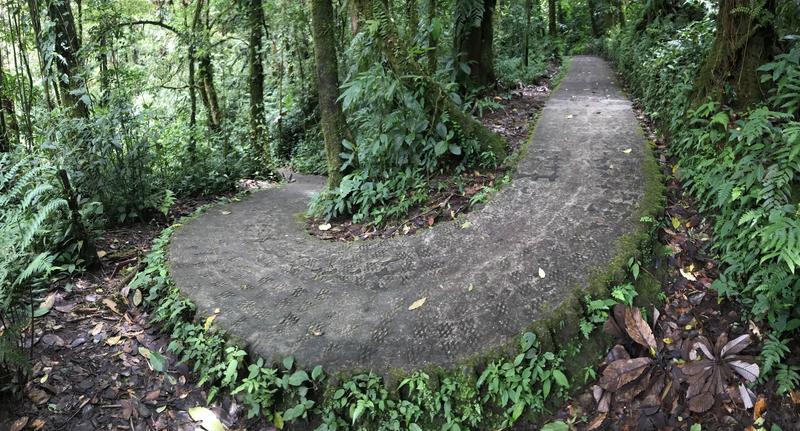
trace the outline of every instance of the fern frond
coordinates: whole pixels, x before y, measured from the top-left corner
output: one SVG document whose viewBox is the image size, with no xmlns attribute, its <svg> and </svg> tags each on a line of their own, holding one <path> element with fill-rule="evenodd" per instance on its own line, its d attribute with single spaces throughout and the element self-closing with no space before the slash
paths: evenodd
<svg viewBox="0 0 800 431">
<path fill-rule="evenodd" d="M 34 237 L 40 232 L 45 221 L 53 214 L 60 209 L 65 208 L 69 205 L 66 200 L 59 198 L 49 201 L 45 206 L 41 207 L 35 216 L 25 228 L 25 233 L 22 238 L 20 246 L 23 249 L 28 247 L 31 243 Z"/>
</svg>

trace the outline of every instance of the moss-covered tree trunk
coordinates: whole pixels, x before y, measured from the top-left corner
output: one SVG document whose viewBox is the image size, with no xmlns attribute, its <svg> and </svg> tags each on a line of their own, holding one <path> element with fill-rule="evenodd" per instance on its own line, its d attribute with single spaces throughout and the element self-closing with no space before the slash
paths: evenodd
<svg viewBox="0 0 800 431">
<path fill-rule="evenodd" d="M 523 65 L 527 68 L 529 64 L 529 40 L 530 26 L 531 16 L 532 0 L 525 0 L 524 9 L 525 7 L 525 24 L 523 38 Z"/>
<path fill-rule="evenodd" d="M 79 74 L 80 65 L 78 55 L 80 48 L 80 43 L 69 0 L 52 0 L 48 3 L 48 17 L 53 23 L 53 32 L 55 36 L 55 53 L 59 58 L 52 60 L 56 65 L 56 69 L 62 78 L 57 81 L 63 86 L 60 93 L 62 106 L 70 112 L 74 117 L 83 118 L 89 118 L 89 109 L 82 97 L 88 95 L 83 78 Z"/>
<path fill-rule="evenodd" d="M 438 67 L 437 62 L 438 58 L 436 34 L 434 34 L 433 29 L 437 11 L 437 4 L 436 0 L 428 0 L 427 21 L 429 29 L 428 38 L 428 50 L 427 54 L 428 60 L 428 70 L 430 74 L 435 74 Z"/>
<path fill-rule="evenodd" d="M 270 155 L 269 148 L 264 139 L 265 120 L 264 115 L 264 86 L 263 49 L 263 30 L 264 14 L 262 0 L 249 0 L 248 7 L 249 44 L 248 54 L 249 70 L 250 121 L 250 132 L 253 149 L 260 154 L 261 160 L 266 164 L 270 164 Z"/>
<path fill-rule="evenodd" d="M 342 178 L 340 153 L 342 152 L 342 143 L 349 135 L 346 119 L 339 101 L 338 61 L 335 45 L 334 11 L 330 0 L 311 0 L 312 31 L 314 42 L 314 50 L 322 130 L 326 148 L 328 171 L 328 188 L 334 188 L 338 186 Z"/>
<path fill-rule="evenodd" d="M 550 36 L 556 36 L 558 33 L 556 15 L 557 11 L 556 10 L 556 0 L 548 0 L 548 19 L 549 25 L 548 27 Z"/>
<path fill-rule="evenodd" d="M 456 17 L 466 21 L 457 23 L 454 38 L 454 48 L 457 62 L 469 64 L 469 75 L 460 68 L 457 69 L 457 80 L 464 89 L 492 85 L 496 79 L 494 69 L 493 32 L 493 18 L 496 0 L 483 0 L 483 12 L 480 22 L 470 22 L 463 17 Z"/>
<path fill-rule="evenodd" d="M 760 85 L 757 68 L 774 58 L 777 37 L 772 21 L 775 10 L 775 0 L 768 0 L 763 10 L 753 12 L 751 7 L 753 3 L 749 0 L 721 0 L 716 22 L 717 28 L 713 45 L 699 73 L 693 97 L 696 103 L 708 97 L 738 109 L 743 109 L 763 99 L 764 95 Z"/>
<path fill-rule="evenodd" d="M 498 160 L 502 160 L 506 153 L 507 144 L 504 140 L 484 127 L 481 123 L 468 114 L 464 113 L 452 100 L 439 84 L 433 80 L 409 53 L 408 48 L 391 21 L 384 18 L 381 23 L 382 35 L 382 42 L 381 48 L 388 61 L 390 67 L 398 78 L 404 80 L 410 85 L 422 85 L 422 93 L 428 108 L 445 111 L 452 122 L 457 124 L 466 136 L 470 136 L 476 138 L 484 150 L 494 153 Z M 373 15 L 372 10 L 373 6 L 369 0 L 356 0 L 357 9 L 361 20 L 372 19 Z M 388 10 L 384 9 L 380 15 L 385 18 L 389 17 Z"/>
</svg>

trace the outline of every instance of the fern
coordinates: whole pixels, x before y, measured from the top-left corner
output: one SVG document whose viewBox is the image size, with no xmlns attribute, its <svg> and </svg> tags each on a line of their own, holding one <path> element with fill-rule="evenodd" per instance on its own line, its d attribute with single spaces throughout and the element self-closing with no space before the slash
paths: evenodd
<svg viewBox="0 0 800 431">
<path fill-rule="evenodd" d="M 761 354 L 762 368 L 763 375 L 769 375 L 777 364 L 781 363 L 785 357 L 790 351 L 789 347 L 787 345 L 786 341 L 778 339 L 775 335 L 769 334 L 768 339 L 763 345 Z"/>
<path fill-rule="evenodd" d="M 776 380 L 778 384 L 777 392 L 780 394 L 784 394 L 797 387 L 800 382 L 800 367 L 782 364 L 778 366 L 776 374 Z"/>
</svg>

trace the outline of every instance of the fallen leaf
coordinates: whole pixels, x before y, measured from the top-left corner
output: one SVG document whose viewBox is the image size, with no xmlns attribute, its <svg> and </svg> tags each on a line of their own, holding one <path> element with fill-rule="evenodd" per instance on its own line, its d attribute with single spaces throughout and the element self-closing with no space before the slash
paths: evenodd
<svg viewBox="0 0 800 431">
<path fill-rule="evenodd" d="M 25 416 L 18 419 L 12 423 L 9 429 L 9 431 L 20 431 L 27 425 L 29 418 Z"/>
<path fill-rule="evenodd" d="M 538 271 L 538 276 L 542 279 L 544 279 L 546 275 L 544 270 L 541 268 L 539 268 Z"/>
<path fill-rule="evenodd" d="M 53 306 L 55 301 L 55 293 L 52 293 L 42 302 L 36 310 L 34 310 L 33 317 L 40 317 L 48 313 Z"/>
<path fill-rule="evenodd" d="M 642 375 L 647 368 L 652 364 L 652 359 L 645 357 L 631 359 L 624 359 L 615 361 L 608 365 L 603 372 L 602 376 L 598 382 L 598 385 L 607 390 L 613 392 Z"/>
<path fill-rule="evenodd" d="M 463 229 L 467 229 L 467 228 L 471 227 L 472 223 L 468 220 L 465 221 L 465 222 L 461 224 L 461 228 Z"/>
<path fill-rule="evenodd" d="M 690 281 L 697 281 L 696 277 L 692 274 L 691 269 L 685 270 L 682 268 L 680 268 L 679 271 L 682 276 L 686 279 Z"/>
<path fill-rule="evenodd" d="M 656 342 L 652 330 L 642 317 L 640 309 L 635 307 L 636 308 L 626 308 L 624 316 L 625 326 L 626 331 L 631 338 L 640 345 L 650 348 L 654 352 L 657 348 Z"/>
<path fill-rule="evenodd" d="M 32 423 L 31 426 L 36 430 L 42 429 L 45 425 L 46 423 L 44 420 L 36 418 Z"/>
<path fill-rule="evenodd" d="M 800 392 L 795 390 L 790 390 L 790 397 L 792 401 L 795 405 L 800 405 Z"/>
<path fill-rule="evenodd" d="M 106 340 L 106 344 L 110 346 L 113 346 L 119 343 L 121 339 L 121 336 L 118 335 L 118 336 L 111 337 L 107 339 Z"/>
<path fill-rule="evenodd" d="M 318 230 L 322 231 L 326 231 L 330 230 L 332 226 L 331 225 L 330 223 L 325 223 L 327 224 L 322 224 L 318 226 Z"/>
<path fill-rule="evenodd" d="M 681 222 L 679 218 L 677 217 L 672 217 L 671 219 L 671 223 L 673 227 L 673 228 L 677 230 L 681 225 Z"/>
<path fill-rule="evenodd" d="M 146 401 L 153 401 L 157 399 L 160 395 L 160 390 L 156 389 L 157 390 L 153 390 L 146 393 L 143 399 Z"/>
<path fill-rule="evenodd" d="M 93 328 L 90 332 L 91 335 L 94 336 L 98 335 L 103 329 L 104 326 L 102 322 L 101 322 L 96 325 Z"/>
<path fill-rule="evenodd" d="M 623 150 L 623 153 L 628 154 L 630 154 L 632 151 L 632 149 L 630 148 Z"/>
<path fill-rule="evenodd" d="M 566 116 L 567 119 L 571 119 L 575 117 L 571 114 L 570 114 Z"/>
<path fill-rule="evenodd" d="M 118 309 L 118 306 L 116 302 L 109 298 L 104 298 L 102 301 L 104 305 L 105 305 L 112 311 L 117 314 L 121 314 Z"/>
<path fill-rule="evenodd" d="M 98 258 L 102 258 L 106 256 L 107 254 L 107 252 L 103 250 L 98 250 L 97 253 L 96 252 Z"/>
<path fill-rule="evenodd" d="M 135 289 L 137 290 L 134 293 L 133 302 L 135 306 L 139 306 L 142 302 L 142 294 L 140 290 L 139 289 Z"/>
<path fill-rule="evenodd" d="M 212 411 L 203 407 L 192 407 L 187 412 L 193 421 L 197 422 L 201 422 L 201 426 L 208 431 L 225 431 L 225 427 Z"/>
<path fill-rule="evenodd" d="M 206 331 L 208 330 L 215 319 L 216 317 L 216 315 L 210 315 L 205 321 L 203 326 Z"/>
<path fill-rule="evenodd" d="M 420 307 L 425 304 L 427 298 L 426 297 L 422 297 L 424 298 L 419 299 L 411 304 L 408 308 L 409 311 L 414 310 Z"/>
<path fill-rule="evenodd" d="M 35 404 L 38 405 L 46 403 L 50 399 L 50 395 L 45 391 L 35 387 L 31 387 L 26 390 L 26 394 L 31 401 Z"/>
</svg>

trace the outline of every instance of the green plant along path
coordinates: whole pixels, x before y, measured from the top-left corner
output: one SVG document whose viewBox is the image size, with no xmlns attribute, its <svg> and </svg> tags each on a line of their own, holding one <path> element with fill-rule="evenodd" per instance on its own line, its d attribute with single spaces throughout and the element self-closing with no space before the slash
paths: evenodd
<svg viewBox="0 0 800 431">
<path fill-rule="evenodd" d="M 597 57 L 579 56 L 544 110 L 535 133 L 512 184 L 501 190 L 485 208 L 459 220 L 409 237 L 349 245 L 322 243 L 305 233 L 294 217 L 322 184 L 321 178 L 304 177 L 280 189 L 261 192 L 241 202 L 212 209 L 175 232 L 170 249 L 171 274 L 178 288 L 199 307 L 199 318 L 214 317 L 212 322 L 268 360 L 293 355 L 304 368 L 320 364 L 328 371 L 371 369 L 382 373 L 399 368 L 409 372 L 425 366 L 451 366 L 511 344 L 532 320 L 546 322 L 554 316 L 553 309 L 583 297 L 592 281 L 588 275 L 612 262 L 618 239 L 639 230 L 639 206 L 644 196 L 644 162 L 647 149 L 628 101 L 620 95 L 607 65 Z M 535 355 L 533 334 L 522 337 L 522 354 L 509 363 L 492 363 L 473 385 L 488 385 L 481 402 L 507 407 L 514 421 L 527 406 L 541 409 L 547 394 L 567 384 L 563 371 L 550 371 L 562 361 L 554 353 Z M 254 365 L 249 376 L 277 386 L 283 372 L 289 384 L 315 381 L 313 374 L 292 374 L 294 360 L 277 373 Z M 351 381 L 333 396 L 332 409 L 350 407 L 354 400 L 336 394 L 374 391 L 378 376 Z M 212 356 L 222 350 L 223 339 L 196 326 L 176 329 L 175 339 L 218 345 Z M 204 358 L 205 350 L 189 349 L 198 370 L 210 369 L 229 386 L 237 373 Z M 160 314 L 182 314 L 188 306 L 173 289 L 171 302 L 158 308 Z M 238 388 L 265 396 L 258 405 L 272 406 L 271 391 L 252 382 Z M 357 419 L 366 407 L 358 400 L 350 419 Z M 149 297 L 156 302 L 165 293 L 156 287 Z M 228 353 L 228 363 L 238 364 L 235 348 Z M 374 403 L 381 393 L 364 396 L 364 403 Z M 147 278 L 140 278 L 132 287 L 147 288 Z M 536 397 L 519 391 L 538 391 L 546 395 Z M 181 352 L 188 348 L 179 341 L 175 347 Z M 310 405 L 286 413 L 291 417 Z M 425 385 L 412 379 L 405 385 Z"/>
</svg>

